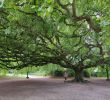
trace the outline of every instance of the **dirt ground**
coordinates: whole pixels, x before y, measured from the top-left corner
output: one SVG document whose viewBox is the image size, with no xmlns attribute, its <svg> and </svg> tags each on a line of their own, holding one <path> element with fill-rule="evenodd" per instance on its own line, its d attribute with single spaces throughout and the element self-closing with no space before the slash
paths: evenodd
<svg viewBox="0 0 110 100">
<path fill-rule="evenodd" d="M 84 84 L 78 83 L 64 83 L 63 79 L 57 79 L 43 78 L 39 78 L 37 79 L 0 79 L 0 100 L 110 100 L 110 81 L 107 81 L 103 79 L 90 79 L 91 82 L 87 83 L 82 83 Z"/>
</svg>

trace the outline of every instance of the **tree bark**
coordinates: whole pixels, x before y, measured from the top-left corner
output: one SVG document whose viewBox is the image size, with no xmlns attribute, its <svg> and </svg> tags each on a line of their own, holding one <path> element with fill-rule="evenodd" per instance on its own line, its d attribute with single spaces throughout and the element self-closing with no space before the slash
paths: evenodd
<svg viewBox="0 0 110 100">
<path fill-rule="evenodd" d="M 83 70 L 82 69 L 78 70 L 80 69 L 76 70 L 74 70 L 75 72 L 75 76 L 74 81 L 77 82 L 84 82 L 83 75 Z"/>
</svg>

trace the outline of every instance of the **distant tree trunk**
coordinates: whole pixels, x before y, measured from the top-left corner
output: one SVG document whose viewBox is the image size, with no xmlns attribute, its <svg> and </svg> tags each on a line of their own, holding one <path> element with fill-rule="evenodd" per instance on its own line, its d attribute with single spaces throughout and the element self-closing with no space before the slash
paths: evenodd
<svg viewBox="0 0 110 100">
<path fill-rule="evenodd" d="M 73 71 L 75 71 L 75 76 L 74 81 L 77 82 L 84 82 L 83 75 L 83 70 L 82 69 L 78 70 L 77 69 Z"/>
<path fill-rule="evenodd" d="M 25 78 L 29 79 L 29 74 L 28 76 L 29 72 L 27 70 L 27 77 Z"/>
<path fill-rule="evenodd" d="M 109 70 L 107 66 L 106 69 L 107 80 L 110 80 L 109 75 Z"/>
</svg>

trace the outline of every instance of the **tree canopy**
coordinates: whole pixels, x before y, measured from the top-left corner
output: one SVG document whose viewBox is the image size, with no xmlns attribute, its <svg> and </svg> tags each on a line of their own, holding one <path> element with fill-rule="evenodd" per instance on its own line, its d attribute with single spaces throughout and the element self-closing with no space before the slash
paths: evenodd
<svg viewBox="0 0 110 100">
<path fill-rule="evenodd" d="M 109 35 L 110 29 L 109 27 L 110 23 L 110 0 L 16 0 L 2 0 L 0 8 L 0 64 L 2 68 L 19 69 L 29 66 L 40 66 L 51 63 L 59 65 L 66 68 L 70 68 L 77 72 L 81 73 L 83 69 L 100 66 L 109 66 L 110 58 L 109 59 L 110 51 L 110 33 Z M 77 80 L 83 79 L 77 74 Z"/>
</svg>

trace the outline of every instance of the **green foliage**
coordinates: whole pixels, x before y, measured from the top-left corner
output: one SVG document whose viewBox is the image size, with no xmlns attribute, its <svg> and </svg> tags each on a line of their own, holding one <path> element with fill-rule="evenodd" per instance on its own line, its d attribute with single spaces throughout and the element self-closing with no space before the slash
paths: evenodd
<svg viewBox="0 0 110 100">
<path fill-rule="evenodd" d="M 7 76 L 8 71 L 4 69 L 0 69 L 0 76 Z"/>
<path fill-rule="evenodd" d="M 110 59 L 109 60 L 110 53 L 109 55 L 110 49 L 110 35 L 109 33 L 110 29 L 109 27 L 110 23 L 110 19 L 109 15 L 110 11 L 110 0 L 90 0 L 92 1 L 84 0 L 29 0 L 5 0 L 0 7 L 0 62 L 1 68 L 8 69 L 20 69 L 32 66 L 40 67 L 45 65 L 45 69 L 44 67 L 40 69 L 36 68 L 34 69 L 36 70 L 38 69 L 38 73 L 42 73 L 44 75 L 48 75 L 55 72 L 55 75 L 61 75 L 63 70 L 60 70 L 56 67 L 52 65 L 55 69 L 54 70 L 50 67 L 46 66 L 51 63 L 59 65 L 63 67 L 68 68 L 80 70 L 81 68 L 86 69 L 86 68 L 109 65 Z M 68 69 L 70 76 L 73 76 L 75 73 Z M 84 71 L 85 76 L 89 76 L 87 72 Z M 20 72 L 24 73 L 25 69 Z"/>
<path fill-rule="evenodd" d="M 83 73 L 84 77 L 89 78 L 90 78 L 90 72 L 88 70 L 84 70 Z"/>
<path fill-rule="evenodd" d="M 57 69 L 52 72 L 52 76 L 58 77 L 62 77 L 64 73 L 62 70 Z"/>
<path fill-rule="evenodd" d="M 75 75 L 74 70 L 70 69 L 67 69 L 68 76 L 70 77 L 74 77 Z"/>
</svg>

